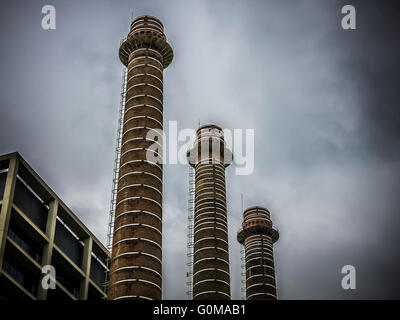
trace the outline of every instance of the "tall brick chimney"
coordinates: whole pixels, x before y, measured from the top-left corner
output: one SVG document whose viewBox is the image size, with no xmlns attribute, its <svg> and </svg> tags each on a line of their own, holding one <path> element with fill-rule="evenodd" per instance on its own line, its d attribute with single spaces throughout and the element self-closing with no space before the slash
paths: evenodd
<svg viewBox="0 0 400 320">
<path fill-rule="evenodd" d="M 195 168 L 195 199 L 194 222 L 193 288 L 193 300 L 227 300 L 231 299 L 227 219 L 225 169 L 232 162 L 232 153 L 225 145 L 223 130 L 216 125 L 207 125 L 199 128 L 194 146 L 188 153 L 189 164 Z"/>
<path fill-rule="evenodd" d="M 155 163 L 147 160 L 146 154 L 152 144 L 163 142 L 147 138 L 148 131 L 153 129 L 162 130 L 163 126 L 163 69 L 169 65 L 173 58 L 173 52 L 165 37 L 162 23 L 157 18 L 150 16 L 140 16 L 133 21 L 127 38 L 121 45 L 119 51 L 119 57 L 122 63 L 128 68 L 125 109 L 121 150 L 114 228 L 108 295 L 108 299 L 162 299 L 162 205 L 163 169 L 161 163 Z"/>
<path fill-rule="evenodd" d="M 244 218 L 242 225 L 242 230 L 238 233 L 237 238 L 240 244 L 244 245 L 245 249 L 246 286 L 246 300 L 277 300 L 273 252 L 273 244 L 279 239 L 279 231 L 273 227 L 270 217 L 270 212 L 265 208 L 256 206 L 246 209 L 243 214 Z"/>
</svg>

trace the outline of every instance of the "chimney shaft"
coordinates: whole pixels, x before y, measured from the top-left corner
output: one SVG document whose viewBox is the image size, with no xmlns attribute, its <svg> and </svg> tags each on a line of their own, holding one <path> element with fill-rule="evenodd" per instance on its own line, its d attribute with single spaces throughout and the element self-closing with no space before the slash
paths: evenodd
<svg viewBox="0 0 400 320">
<path fill-rule="evenodd" d="M 279 233 L 273 226 L 270 217 L 270 213 L 267 209 L 260 207 L 250 207 L 243 212 L 244 218 L 242 225 L 242 230 L 238 233 L 237 238 L 240 244 L 244 245 L 245 249 L 246 287 L 246 300 L 277 300 L 273 252 L 273 244 L 279 239 Z"/>
<path fill-rule="evenodd" d="M 173 52 L 165 37 L 162 24 L 157 18 L 149 16 L 142 16 L 135 19 L 131 24 L 131 29 L 126 40 L 121 45 L 119 51 L 119 57 L 122 63 L 128 68 L 125 109 L 119 171 L 112 254 L 110 268 L 110 277 L 108 295 L 108 299 L 162 299 L 162 188 L 163 184 L 162 163 L 155 163 L 148 160 L 147 153 L 154 149 L 158 145 L 160 151 L 162 147 L 162 138 L 149 138 L 148 132 L 154 129 L 159 131 L 163 130 L 163 70 L 172 62 Z M 163 152 L 153 154 L 161 158 Z"/>
<path fill-rule="evenodd" d="M 232 153 L 226 148 L 222 129 L 214 125 L 208 125 L 199 128 L 197 132 L 197 138 L 193 148 L 188 153 L 189 164 L 195 168 L 195 205 L 194 228 L 193 287 L 193 300 L 230 300 L 230 279 L 226 200 L 225 169 L 231 162 Z"/>
</svg>

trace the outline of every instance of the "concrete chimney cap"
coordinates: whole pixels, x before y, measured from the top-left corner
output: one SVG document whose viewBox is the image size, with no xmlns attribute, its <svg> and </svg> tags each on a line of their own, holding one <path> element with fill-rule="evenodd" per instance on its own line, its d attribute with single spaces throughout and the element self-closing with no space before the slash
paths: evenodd
<svg viewBox="0 0 400 320">
<path fill-rule="evenodd" d="M 133 19 L 132 18 L 131 24 L 132 24 L 143 19 L 149 18 L 154 20 L 161 24 L 163 27 L 163 24 L 160 19 L 154 16 L 150 15 L 141 15 L 139 16 L 138 16 Z"/>
<path fill-rule="evenodd" d="M 259 206 L 253 206 L 246 208 L 244 211 L 244 213 L 251 210 L 258 209 L 266 211 L 269 213 L 271 212 L 267 209 L 267 208 Z"/>
<path fill-rule="evenodd" d="M 205 129 L 217 129 L 221 131 L 222 131 L 224 130 L 220 127 L 216 125 L 212 124 L 205 124 L 207 125 L 203 125 L 198 128 L 197 131 L 198 132 Z"/>
</svg>

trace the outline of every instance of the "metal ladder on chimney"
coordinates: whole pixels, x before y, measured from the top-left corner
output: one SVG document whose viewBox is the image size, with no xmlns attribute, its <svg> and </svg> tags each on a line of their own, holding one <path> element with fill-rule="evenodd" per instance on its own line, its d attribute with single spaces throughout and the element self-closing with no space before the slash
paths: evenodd
<svg viewBox="0 0 400 320">
<path fill-rule="evenodd" d="M 186 281 L 187 289 L 186 294 L 188 300 L 191 300 L 193 296 L 193 266 L 194 244 L 194 231 L 193 233 L 194 225 L 194 220 L 195 188 L 195 169 L 189 165 L 189 177 L 188 210 L 188 219 L 187 242 L 187 274 L 186 272 L 187 282 Z"/>
<path fill-rule="evenodd" d="M 246 300 L 246 280 L 245 255 L 245 247 L 242 245 L 240 245 L 241 267 L 241 300 Z"/>
<path fill-rule="evenodd" d="M 126 95 L 127 74 L 128 72 L 125 66 L 122 71 L 122 79 L 120 100 L 118 120 L 117 136 L 116 141 L 115 153 L 113 175 L 111 195 L 110 205 L 108 226 L 107 239 L 107 248 L 111 255 L 112 250 L 112 246 L 114 227 L 114 222 L 116 206 L 117 196 L 118 182 L 120 162 L 121 153 L 121 149 L 123 130 L 123 122 L 125 109 Z M 109 273 L 107 270 L 106 272 L 104 287 L 104 291 L 107 293 L 108 289 Z M 107 269 L 109 271 L 110 263 L 110 256 L 107 260 Z"/>
<path fill-rule="evenodd" d="M 240 246 L 241 274 L 241 300 L 246 300 L 246 269 L 245 250 L 245 246 L 241 244 Z M 241 211 L 243 214 L 244 206 L 244 196 L 242 192 L 241 197 Z"/>
</svg>

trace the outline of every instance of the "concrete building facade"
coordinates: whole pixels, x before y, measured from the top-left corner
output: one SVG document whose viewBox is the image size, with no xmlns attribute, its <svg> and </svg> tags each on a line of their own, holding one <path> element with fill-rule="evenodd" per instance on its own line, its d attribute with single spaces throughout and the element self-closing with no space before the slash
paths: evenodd
<svg viewBox="0 0 400 320">
<path fill-rule="evenodd" d="M 107 269 L 106 265 L 109 255 L 108 251 L 101 243 L 71 211 L 53 191 L 17 152 L 0 156 L 0 300 L 70 300 L 105 299 L 104 283 L 106 276 Z M 45 274 L 42 269 L 46 265 L 52 265 L 56 273 L 55 289 L 44 289 L 40 282 Z"/>
<path fill-rule="evenodd" d="M 222 129 L 214 125 L 201 126 L 197 131 L 197 136 L 193 148 L 188 153 L 188 163 L 195 168 L 195 199 L 193 241 L 194 246 L 193 253 L 193 300 L 227 300 L 231 298 L 228 237 L 225 174 L 225 169 L 232 161 L 232 153 L 226 146 Z"/>
<path fill-rule="evenodd" d="M 162 138 L 155 133 L 163 130 L 163 70 L 172 62 L 173 52 L 165 37 L 162 23 L 157 18 L 150 16 L 141 16 L 132 21 L 130 31 L 127 38 L 121 45 L 119 51 L 119 59 L 128 68 L 122 139 L 114 227 L 108 294 L 109 299 L 162 299 L 162 212 L 163 170 L 161 161 L 153 161 L 148 159 L 148 152 L 152 153 L 154 157 L 162 158 L 162 151 L 154 152 L 154 145 L 162 149 Z"/>
<path fill-rule="evenodd" d="M 245 251 L 246 292 L 246 300 L 277 300 L 277 295 L 273 251 L 273 244 L 279 239 L 279 231 L 273 227 L 270 217 L 270 212 L 265 208 L 256 206 L 246 209 L 243 214 L 244 218 L 241 231 L 238 233 L 237 238 L 240 244 L 244 245 Z"/>
</svg>

